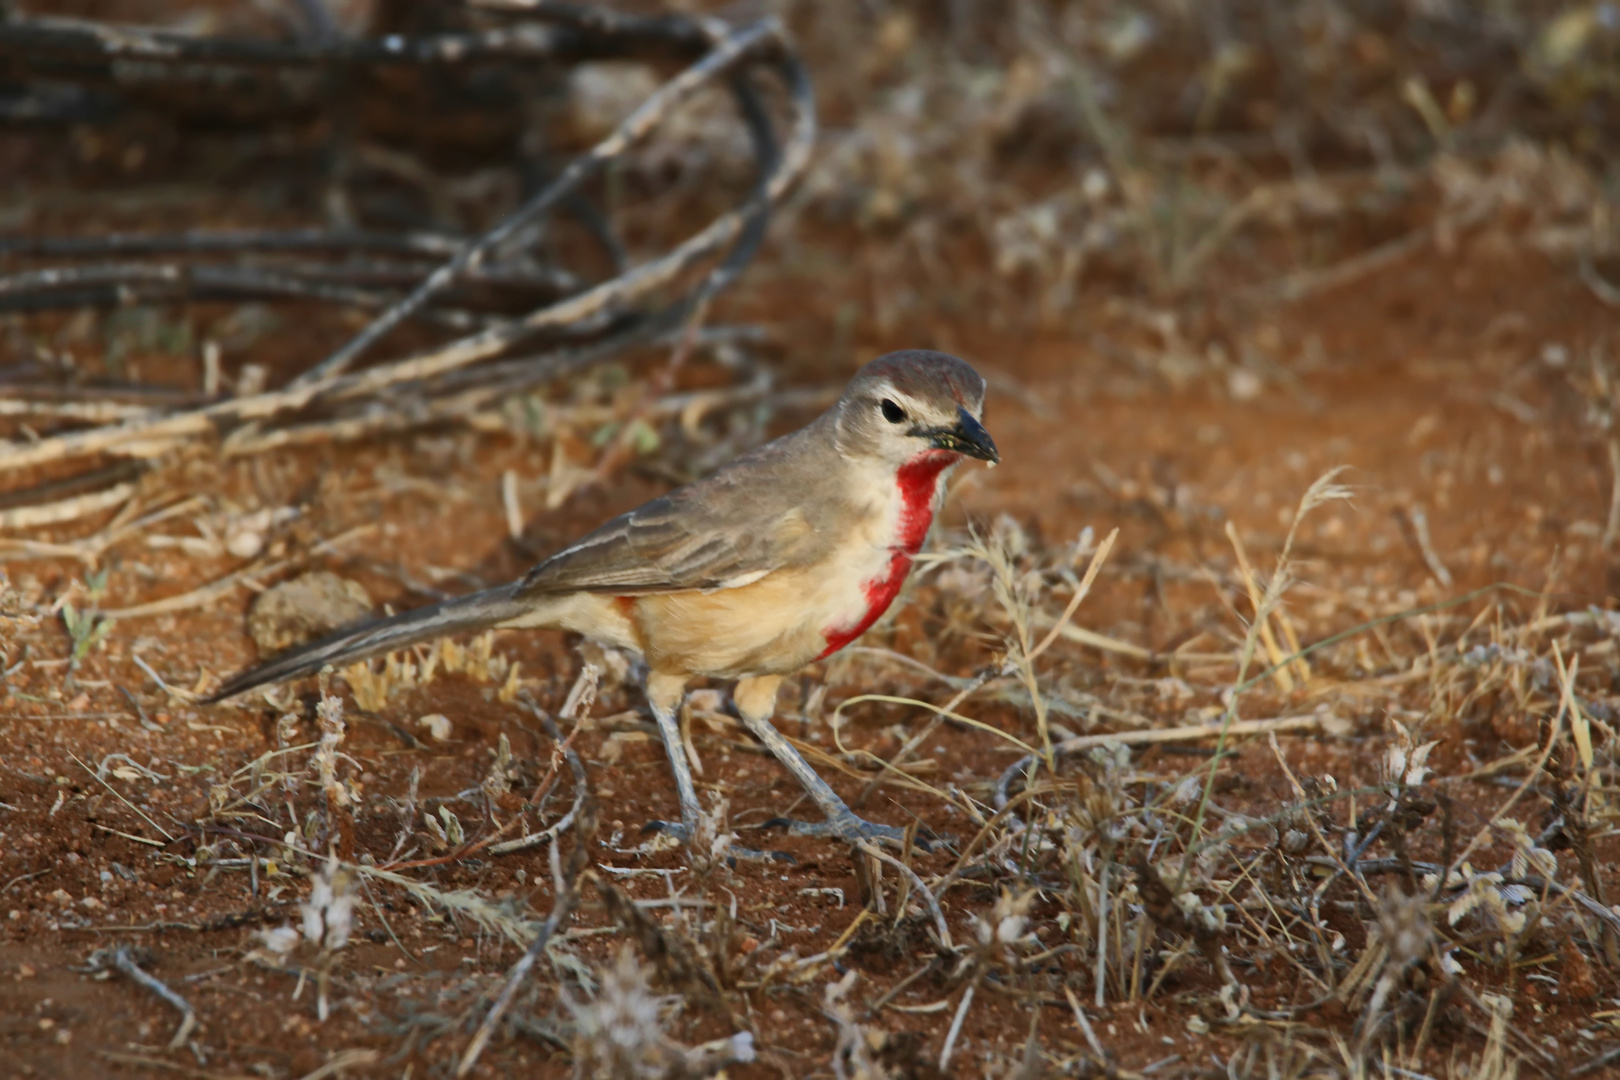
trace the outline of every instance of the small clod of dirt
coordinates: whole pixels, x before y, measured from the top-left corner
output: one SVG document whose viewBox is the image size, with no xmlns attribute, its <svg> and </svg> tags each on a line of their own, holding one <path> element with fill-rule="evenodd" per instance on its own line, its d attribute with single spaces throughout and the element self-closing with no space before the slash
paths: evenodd
<svg viewBox="0 0 1620 1080">
<path fill-rule="evenodd" d="M 368 591 L 357 582 L 326 571 L 313 571 L 278 585 L 261 594 L 252 605 L 247 621 L 248 631 L 263 656 L 277 653 L 322 636 L 371 614 L 373 607 Z"/>
</svg>

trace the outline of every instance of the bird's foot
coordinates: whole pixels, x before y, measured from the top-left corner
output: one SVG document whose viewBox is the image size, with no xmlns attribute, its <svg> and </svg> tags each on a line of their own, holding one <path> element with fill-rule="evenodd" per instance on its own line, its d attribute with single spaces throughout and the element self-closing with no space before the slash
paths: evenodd
<svg viewBox="0 0 1620 1080">
<path fill-rule="evenodd" d="M 906 830 L 891 826 L 867 821 L 845 809 L 822 822 L 807 822 L 781 817 L 767 820 L 762 827 L 779 827 L 794 835 L 839 839 L 853 846 L 862 843 L 888 843 L 904 851 Z M 915 846 L 926 852 L 933 850 L 928 841 L 934 837 L 927 829 L 920 829 L 914 840 Z"/>
<path fill-rule="evenodd" d="M 762 850 L 731 844 L 725 848 L 724 854 L 729 864 L 734 864 L 737 860 L 762 862 L 793 863 L 797 860 L 788 852 Z M 658 820 L 652 820 L 642 827 L 642 833 L 657 833 L 669 836 L 677 840 L 684 846 L 690 848 L 692 836 L 691 828 L 683 823 Z"/>
</svg>

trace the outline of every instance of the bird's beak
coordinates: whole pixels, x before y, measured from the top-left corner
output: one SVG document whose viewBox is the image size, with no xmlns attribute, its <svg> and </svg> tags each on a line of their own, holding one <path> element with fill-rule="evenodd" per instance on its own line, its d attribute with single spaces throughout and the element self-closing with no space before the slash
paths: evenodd
<svg viewBox="0 0 1620 1080">
<path fill-rule="evenodd" d="M 964 408 L 959 407 L 957 422 L 954 426 L 931 429 L 917 433 L 927 436 L 935 448 L 963 454 L 986 461 L 993 465 L 999 462 L 999 453 L 992 438 L 980 422 Z"/>
</svg>

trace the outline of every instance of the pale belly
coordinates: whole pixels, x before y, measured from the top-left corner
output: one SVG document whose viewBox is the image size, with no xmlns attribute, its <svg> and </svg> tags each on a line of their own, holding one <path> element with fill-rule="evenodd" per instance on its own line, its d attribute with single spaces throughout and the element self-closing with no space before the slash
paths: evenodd
<svg viewBox="0 0 1620 1080">
<path fill-rule="evenodd" d="M 731 679 L 791 673 L 849 643 L 883 613 L 873 609 L 873 582 L 891 583 L 896 594 L 911 560 L 904 555 L 896 577 L 895 552 L 868 544 L 849 546 L 846 557 L 811 570 L 780 570 L 748 586 L 706 593 L 684 592 L 623 597 L 586 593 L 565 594 L 535 605 L 521 617 L 502 624 L 511 627 L 551 627 L 573 631 L 609 645 L 640 654 L 654 672 Z M 881 606 L 887 609 L 892 593 Z"/>
<path fill-rule="evenodd" d="M 684 593 L 643 596 L 633 600 L 632 616 L 645 657 L 652 669 L 724 678 L 791 673 L 851 641 L 883 612 L 872 613 L 871 582 L 888 580 L 894 570 L 891 550 L 864 546 L 842 561 L 810 570 L 778 571 L 751 585 L 712 593 Z M 896 593 L 910 562 L 908 556 L 893 588 Z"/>
</svg>

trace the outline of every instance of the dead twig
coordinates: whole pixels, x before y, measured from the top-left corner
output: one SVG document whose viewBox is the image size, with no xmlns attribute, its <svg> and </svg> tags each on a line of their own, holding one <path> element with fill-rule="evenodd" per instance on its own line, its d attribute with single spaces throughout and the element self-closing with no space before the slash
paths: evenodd
<svg viewBox="0 0 1620 1080">
<path fill-rule="evenodd" d="M 490 251 L 497 249 L 561 199 L 603 169 L 608 162 L 645 137 L 673 108 L 766 41 L 780 34 L 779 28 L 772 21 L 762 21 L 717 41 L 709 55 L 660 88 L 619 125 L 610 136 L 579 157 L 527 203 L 432 274 L 406 298 L 386 311 L 352 340 L 294 380 L 293 386 L 306 385 L 343 371 L 368 348 L 469 269 L 476 268 Z"/>
<path fill-rule="evenodd" d="M 862 843 L 853 845 L 868 857 L 893 866 L 910 881 L 912 887 L 922 898 L 932 917 L 942 945 L 947 949 L 954 948 L 947 924 L 937 898 L 917 873 L 905 862 L 891 855 L 872 844 Z"/>
<path fill-rule="evenodd" d="M 222 577 L 208 584 L 181 594 L 125 608 L 100 612 L 103 618 L 125 620 L 175 612 L 204 606 L 228 594 L 248 581 L 269 577 L 296 563 L 298 559 L 285 559 L 268 562 L 256 562 Z M 311 553 L 326 551 L 376 530 L 374 523 L 356 527 L 321 543 Z"/>
<path fill-rule="evenodd" d="M 601 673 L 595 665 L 587 663 L 581 673 L 563 708 L 563 717 L 574 722 L 574 729 L 565 740 L 555 721 L 525 692 L 519 696 L 520 703 L 539 719 L 559 751 L 567 760 L 573 775 L 576 793 L 574 805 L 554 824 L 539 832 L 491 846 L 490 853 L 495 855 L 506 854 L 529 849 L 554 839 L 573 824 L 584 806 L 588 793 L 587 774 L 579 754 L 572 746 L 575 736 L 582 730 L 584 717 L 588 714 L 595 697 L 596 685 Z M 530 803 L 538 803 L 549 784 L 543 783 Z"/>
<path fill-rule="evenodd" d="M 118 971 L 171 1005 L 182 1013 L 182 1021 L 168 1045 L 170 1051 L 183 1045 L 198 1023 L 193 1006 L 161 981 L 144 971 L 135 961 L 129 947 L 120 945 L 113 948 L 96 950 L 88 960 L 88 970 L 94 972 L 110 968 Z"/>
<path fill-rule="evenodd" d="M 1571 1077 L 1583 1076 L 1597 1071 L 1620 1061 L 1620 1046 L 1616 1046 L 1571 1069 L 1567 1075 Z"/>
<path fill-rule="evenodd" d="M 323 1065 L 301 1077 L 300 1080 L 321 1080 L 338 1075 L 352 1068 L 360 1068 L 376 1064 L 382 1055 L 376 1050 L 356 1048 L 339 1052 Z"/>
<path fill-rule="evenodd" d="M 195 1080 L 253 1080 L 253 1077 L 243 1074 L 224 1074 L 196 1068 L 150 1056 L 109 1051 L 100 1051 L 99 1056 L 111 1063 L 148 1068 L 191 1078 Z"/>
<path fill-rule="evenodd" d="M 1453 584 L 1453 577 L 1440 558 L 1433 545 L 1426 513 L 1421 506 L 1414 504 L 1406 508 L 1406 517 L 1411 528 L 1414 541 L 1427 568 L 1438 584 L 1444 588 L 1450 588 Z"/>
<path fill-rule="evenodd" d="M 1056 757 L 1068 756 L 1095 747 L 1114 745 L 1145 745 L 1219 738 L 1224 730 L 1227 738 L 1285 732 L 1320 729 L 1329 718 L 1317 713 L 1259 720 L 1233 721 L 1224 727 L 1208 725 L 1190 725 L 1173 728 L 1079 736 L 1054 744 L 1053 752 Z M 992 804 L 998 811 L 1006 807 L 1011 797 L 1011 785 L 1037 761 L 1036 755 L 1027 755 L 1005 769 L 998 782 Z"/>
<path fill-rule="evenodd" d="M 227 595 L 248 580 L 272 576 L 291 564 L 292 560 L 277 560 L 269 562 L 256 562 L 222 577 L 204 586 L 173 596 L 125 608 L 101 612 L 105 619 L 126 620 L 176 612 L 205 606 Z"/>
<path fill-rule="evenodd" d="M 307 228 L 283 230 L 256 229 L 222 230 L 198 229 L 175 233 L 109 233 L 81 236 L 0 236 L 0 255 L 35 257 L 80 257 L 137 256 L 171 254 L 232 254 L 244 252 L 323 251 L 357 252 L 367 251 L 438 258 L 453 256 L 467 245 L 466 237 L 430 232 L 385 232 Z"/>
<path fill-rule="evenodd" d="M 410 64 L 422 66 L 460 66 L 501 59 L 554 62 L 617 54 L 654 45 L 690 52 L 703 44 L 701 24 L 679 19 L 639 19 L 632 16 L 591 19 L 566 4 L 549 3 L 528 9 L 531 15 L 572 24 L 575 33 L 561 33 L 543 23 L 522 24 L 483 31 L 415 36 L 391 35 L 375 38 L 337 36 L 286 41 L 202 36 L 126 24 L 114 26 L 70 18 L 16 18 L 0 24 L 0 55 L 21 59 L 87 59 L 139 61 L 184 70 L 187 65 L 212 64 L 262 68 L 345 65 Z"/>
</svg>

